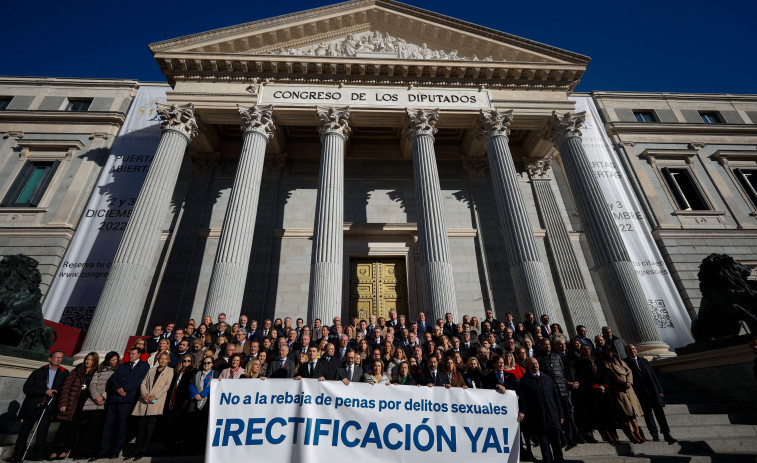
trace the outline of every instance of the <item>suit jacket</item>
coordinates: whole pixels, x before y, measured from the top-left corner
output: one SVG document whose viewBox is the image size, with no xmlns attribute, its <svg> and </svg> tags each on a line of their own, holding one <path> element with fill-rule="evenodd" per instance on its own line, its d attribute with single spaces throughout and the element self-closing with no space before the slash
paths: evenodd
<svg viewBox="0 0 757 463">
<path fill-rule="evenodd" d="M 267 378 L 294 378 L 296 371 L 296 366 L 295 362 L 288 358 L 285 361 L 284 367 L 282 368 L 280 360 L 275 360 L 271 362 L 268 366 L 266 374 Z"/>
<path fill-rule="evenodd" d="M 658 378 L 650 364 L 646 359 L 637 356 L 638 363 L 629 357 L 625 357 L 624 361 L 628 366 L 632 373 L 634 379 L 633 388 L 636 393 L 639 400 L 644 408 L 657 405 L 661 407 L 665 406 L 663 398 L 659 395 L 664 393 Z"/>
<path fill-rule="evenodd" d="M 544 338 L 550 338 L 551 333 L 549 333 L 546 326 L 542 325 L 540 325 L 540 327 L 541 333 Z"/>
<path fill-rule="evenodd" d="M 251 342 L 249 341 L 245 341 L 244 344 L 240 350 L 239 345 L 240 344 L 236 343 L 237 348 L 238 349 L 234 352 L 241 353 L 246 357 L 250 355 L 251 346 Z"/>
<path fill-rule="evenodd" d="M 18 418 L 25 418 L 34 416 L 37 410 L 41 410 L 47 398 L 45 392 L 47 391 L 48 373 L 49 365 L 45 365 L 32 372 L 23 385 L 23 391 L 26 396 L 18 414 Z M 64 381 L 67 377 L 69 373 L 65 368 L 59 366 L 56 372 L 51 389 L 55 389 L 60 393 Z M 58 396 L 56 394 L 48 406 L 55 410 Z"/>
<path fill-rule="evenodd" d="M 543 434 L 546 429 L 561 429 L 561 421 L 564 417 L 560 403 L 559 392 L 551 377 L 541 372 L 538 378 L 528 373 L 521 378 L 519 386 L 519 411 L 524 414 L 524 425 L 525 429 L 537 435 Z"/>
<path fill-rule="evenodd" d="M 155 338 L 151 337 L 146 340 L 146 352 L 148 353 L 152 353 L 156 351 L 157 350 L 159 341 L 163 339 L 162 334 L 161 336 L 157 338 L 157 341 Z"/>
<path fill-rule="evenodd" d="M 425 385 L 432 384 L 435 386 L 443 386 L 447 384 L 450 384 L 449 379 L 447 374 L 438 369 L 437 368 L 436 375 L 436 380 L 434 380 L 429 370 L 424 370 L 421 379 L 420 384 Z"/>
<path fill-rule="evenodd" d="M 170 388 L 173 381 L 174 374 L 174 370 L 167 366 L 162 372 L 158 373 L 158 368 L 151 368 L 144 378 L 140 386 L 139 398 L 135 407 L 132 413 L 135 416 L 150 416 L 161 415 L 164 411 L 167 393 Z M 156 396 L 156 403 L 145 403 L 142 397 L 146 395 Z M 156 375 L 159 375 L 156 380 Z"/>
<path fill-rule="evenodd" d="M 353 373 L 352 378 L 348 378 L 348 371 L 347 367 L 339 368 L 337 378 L 339 380 L 347 379 L 351 382 L 361 382 L 364 372 L 361 366 L 353 365 Z"/>
<path fill-rule="evenodd" d="M 456 323 L 455 325 L 454 323 L 450 326 L 449 324 L 445 323 L 443 327 L 443 334 L 448 336 L 450 339 L 454 336 L 458 335 Z"/>
<path fill-rule="evenodd" d="M 108 382 L 108 402 L 112 404 L 131 404 L 136 401 L 140 386 L 144 378 L 147 374 L 150 368 L 147 362 L 140 361 L 132 368 L 129 362 L 121 364 L 114 374 L 110 378 Z M 126 392 L 126 396 L 122 396 L 116 392 L 120 387 Z"/>
<path fill-rule="evenodd" d="M 503 381 L 500 381 L 496 372 L 493 370 L 484 376 L 483 382 L 486 389 L 495 389 L 497 385 L 502 385 L 508 390 L 516 391 L 518 381 L 514 375 L 506 371 L 503 371 Z"/>
<path fill-rule="evenodd" d="M 230 332 L 228 330 L 223 333 L 224 334 L 219 334 L 219 332 L 215 331 L 214 330 L 211 334 L 211 340 L 212 344 L 216 344 L 216 342 L 219 336 L 223 336 L 227 338 L 227 342 L 231 343 L 233 342 L 231 338 Z"/>
<path fill-rule="evenodd" d="M 319 370 L 318 369 L 319 374 L 317 377 L 323 376 L 326 380 L 337 380 L 338 376 L 338 370 L 340 366 L 339 357 L 336 355 L 329 360 L 331 361 L 326 361 L 326 357 L 321 357 L 318 364 Z"/>
<path fill-rule="evenodd" d="M 312 373 L 309 370 L 309 363 L 304 363 L 300 365 L 297 371 L 297 376 L 304 378 L 316 378 L 320 377 L 320 373 L 322 372 L 322 369 L 319 369 L 319 365 L 316 360 Z"/>
</svg>

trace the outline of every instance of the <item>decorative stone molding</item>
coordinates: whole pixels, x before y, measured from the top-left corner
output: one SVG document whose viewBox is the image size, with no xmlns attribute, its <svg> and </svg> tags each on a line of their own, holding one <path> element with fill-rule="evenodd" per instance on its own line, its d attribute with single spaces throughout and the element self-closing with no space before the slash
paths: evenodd
<svg viewBox="0 0 757 463">
<path fill-rule="evenodd" d="M 24 137 L 24 132 L 19 130 L 10 130 L 4 134 L 4 138 L 19 138 L 19 139 Z"/>
<path fill-rule="evenodd" d="M 245 107 L 238 104 L 238 112 L 242 121 L 241 128 L 243 132 L 256 132 L 261 134 L 270 140 L 274 137 L 276 128 L 274 124 L 273 113 L 273 109 L 272 105 L 254 105 L 250 107 Z"/>
<path fill-rule="evenodd" d="M 487 140 L 490 138 L 497 136 L 509 136 L 510 132 L 509 126 L 513 120 L 512 110 L 505 112 L 501 112 L 495 109 L 488 110 L 481 109 L 480 123 L 477 135 Z"/>
<path fill-rule="evenodd" d="M 489 162 L 487 156 L 465 156 L 461 156 L 461 160 L 463 167 L 468 173 L 469 177 L 474 178 L 483 177 L 487 169 L 489 169 Z"/>
<path fill-rule="evenodd" d="M 439 113 L 439 109 L 437 108 L 430 110 L 419 108 L 407 108 L 406 110 L 408 115 L 405 134 L 408 138 L 412 138 L 423 135 L 434 136 L 437 132 L 435 125 L 438 120 Z"/>
<path fill-rule="evenodd" d="M 548 126 L 546 132 L 542 134 L 543 138 L 553 143 L 557 148 L 565 139 L 577 137 L 581 136 L 580 126 L 582 125 L 585 119 L 585 113 L 572 113 L 568 112 L 561 116 L 554 111 Z"/>
<path fill-rule="evenodd" d="M 526 170 L 527 170 L 531 178 L 544 178 L 549 176 L 548 172 L 551 167 L 552 156 L 545 156 L 545 157 L 525 163 Z"/>
<path fill-rule="evenodd" d="M 264 162 L 264 174 L 275 175 L 279 173 L 281 169 L 287 164 L 288 153 L 270 153 L 265 156 Z"/>
<path fill-rule="evenodd" d="M 194 114 L 194 105 L 190 103 L 183 105 L 156 103 L 158 115 L 161 117 L 161 130 L 174 130 L 179 132 L 186 136 L 190 140 L 197 135 L 197 123 Z"/>
<path fill-rule="evenodd" d="M 706 143 L 702 142 L 692 142 L 687 146 L 691 149 L 696 150 L 700 150 L 704 149 L 707 145 Z"/>
<path fill-rule="evenodd" d="M 340 135 L 347 139 L 351 130 L 349 123 L 350 118 L 349 113 L 350 109 L 348 106 L 342 107 L 332 107 L 316 106 L 316 111 L 320 124 L 319 133 L 321 137 L 329 133 L 332 133 Z"/>
<path fill-rule="evenodd" d="M 189 158 L 193 168 L 193 173 L 198 174 L 204 174 L 211 173 L 220 162 L 221 152 L 205 153 L 200 153 L 192 150 L 189 154 Z"/>
<path fill-rule="evenodd" d="M 105 132 L 94 132 L 90 134 L 89 139 L 93 139 L 100 138 L 104 140 L 107 140 L 110 136 L 111 135 Z"/>
</svg>

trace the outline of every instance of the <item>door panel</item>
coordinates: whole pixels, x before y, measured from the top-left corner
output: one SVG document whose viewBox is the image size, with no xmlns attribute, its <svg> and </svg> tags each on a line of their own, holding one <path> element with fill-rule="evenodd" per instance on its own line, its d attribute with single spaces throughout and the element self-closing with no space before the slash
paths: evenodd
<svg viewBox="0 0 757 463">
<path fill-rule="evenodd" d="M 405 264 L 404 259 L 359 258 L 350 260 L 350 317 L 368 320 L 370 315 L 388 318 L 389 310 L 396 310 L 398 314 L 407 316 L 407 290 Z"/>
</svg>

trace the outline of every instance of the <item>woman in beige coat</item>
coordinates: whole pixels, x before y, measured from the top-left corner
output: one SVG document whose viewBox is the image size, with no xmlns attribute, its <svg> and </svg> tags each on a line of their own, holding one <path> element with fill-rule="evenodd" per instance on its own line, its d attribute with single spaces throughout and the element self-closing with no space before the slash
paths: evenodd
<svg viewBox="0 0 757 463">
<path fill-rule="evenodd" d="M 636 443 L 642 443 L 646 441 L 642 436 L 636 418 L 643 415 L 643 411 L 636 395 L 633 389 L 633 376 L 631 371 L 625 363 L 618 358 L 613 346 L 608 343 L 602 349 L 604 364 L 607 374 L 607 379 L 609 383 L 609 387 L 619 415 L 622 427 L 631 442 Z"/>
<path fill-rule="evenodd" d="M 158 357 L 158 365 L 148 371 L 140 387 L 140 397 L 132 413 L 133 416 L 137 416 L 137 424 L 136 447 L 135 452 L 132 456 L 136 459 L 142 458 L 146 452 L 159 415 L 163 415 L 167 393 L 173 381 L 174 370 L 168 367 L 171 357 L 168 352 L 161 352 Z"/>
</svg>

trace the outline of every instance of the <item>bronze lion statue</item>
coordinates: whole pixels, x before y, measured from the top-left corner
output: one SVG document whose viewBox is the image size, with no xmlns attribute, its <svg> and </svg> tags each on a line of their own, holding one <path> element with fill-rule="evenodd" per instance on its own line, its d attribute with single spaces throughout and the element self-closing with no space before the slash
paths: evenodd
<svg viewBox="0 0 757 463">
<path fill-rule="evenodd" d="M 723 254 L 711 254 L 702 261 L 698 275 L 700 283 L 699 287 L 703 297 L 701 303 L 697 319 L 693 320 L 691 331 L 695 341 L 700 342 L 721 339 L 725 337 L 738 335 L 741 328 L 740 320 L 745 322 L 753 332 L 757 332 L 757 292 L 747 279 L 750 274 L 750 270 L 740 263 L 735 261 L 731 256 Z"/>
<path fill-rule="evenodd" d="M 41 294 L 39 287 L 41 280 L 41 275 L 37 268 L 38 262 L 34 259 L 22 254 L 10 256 L 4 256 L 0 262 L 0 343 L 29 350 L 40 352 L 47 352 L 55 341 L 56 335 L 54 330 L 45 326 L 40 302 Z"/>
</svg>

